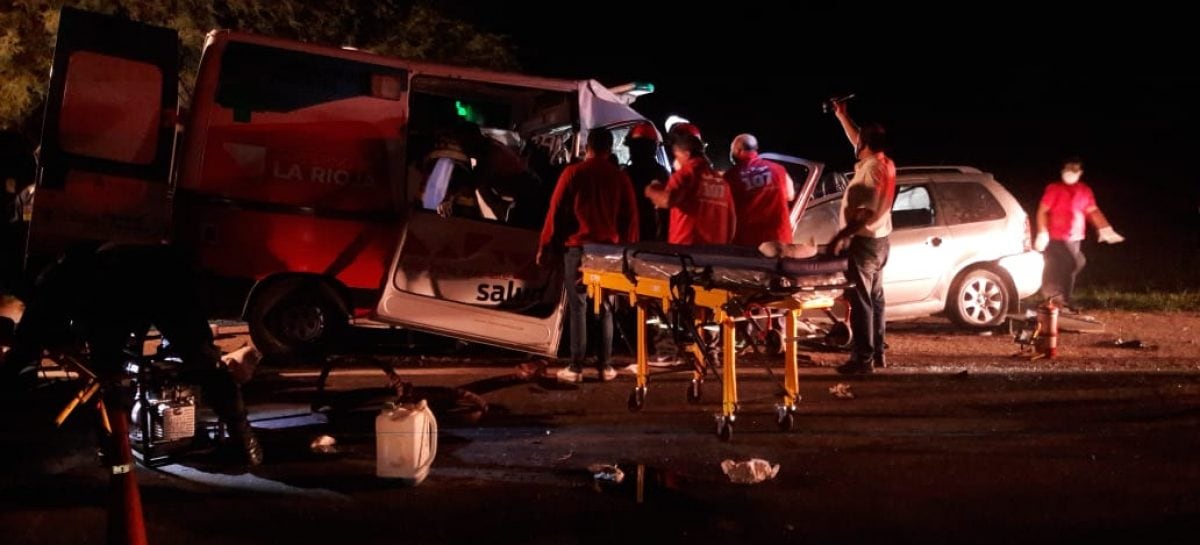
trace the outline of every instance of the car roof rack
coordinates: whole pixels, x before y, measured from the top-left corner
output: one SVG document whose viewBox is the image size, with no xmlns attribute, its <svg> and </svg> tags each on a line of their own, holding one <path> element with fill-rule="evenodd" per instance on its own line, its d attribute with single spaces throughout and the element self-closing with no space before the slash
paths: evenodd
<svg viewBox="0 0 1200 545">
<path fill-rule="evenodd" d="M 966 166 L 951 166 L 919 166 L 897 167 L 897 173 L 916 174 L 928 174 L 948 172 L 949 173 L 974 174 L 982 174 L 982 171 L 974 167 Z"/>
</svg>

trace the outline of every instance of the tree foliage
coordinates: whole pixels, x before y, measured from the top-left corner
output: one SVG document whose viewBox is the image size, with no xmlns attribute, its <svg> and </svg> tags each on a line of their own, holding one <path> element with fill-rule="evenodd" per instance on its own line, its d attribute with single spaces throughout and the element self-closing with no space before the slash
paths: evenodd
<svg viewBox="0 0 1200 545">
<path fill-rule="evenodd" d="M 228 28 L 334 46 L 349 46 L 390 56 L 499 69 L 513 69 L 516 65 L 513 49 L 506 37 L 482 31 L 467 22 L 448 18 L 426 4 L 394 0 L 361 1 L 355 0 L 9 0 L 0 3 L 0 127 L 16 127 L 34 117 L 44 95 L 60 8 L 66 5 L 177 29 L 181 42 L 181 98 L 188 99 L 206 33 L 212 28 Z"/>
</svg>

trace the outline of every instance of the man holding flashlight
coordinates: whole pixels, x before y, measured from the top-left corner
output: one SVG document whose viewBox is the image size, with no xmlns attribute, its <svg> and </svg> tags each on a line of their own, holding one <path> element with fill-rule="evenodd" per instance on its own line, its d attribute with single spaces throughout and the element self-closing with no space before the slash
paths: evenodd
<svg viewBox="0 0 1200 545">
<path fill-rule="evenodd" d="M 1122 242 L 1125 238 L 1116 233 L 1097 205 L 1091 188 L 1081 180 L 1083 169 L 1082 159 L 1071 158 L 1064 161 L 1060 180 L 1051 183 L 1046 187 L 1037 212 L 1037 234 L 1034 248 L 1044 253 L 1045 265 L 1043 275 L 1042 295 L 1048 300 L 1053 300 L 1074 311 L 1071 298 L 1076 278 L 1087 262 L 1081 250 L 1081 242 L 1085 239 L 1086 223 L 1090 222 L 1097 230 L 1099 242 L 1113 244 Z"/>
<path fill-rule="evenodd" d="M 896 190 L 896 167 L 886 153 L 886 133 L 880 125 L 872 124 L 859 128 L 848 116 L 845 99 L 832 102 L 834 112 L 855 152 L 856 161 L 853 177 L 847 186 L 842 199 L 842 228 L 829 243 L 829 252 L 834 255 L 846 254 L 850 264 L 847 277 L 855 286 L 845 292 L 851 309 L 850 318 L 853 342 L 850 360 L 836 369 L 840 374 L 870 374 L 874 367 L 885 367 L 885 301 L 882 278 L 890 250 L 889 236 L 892 230 L 891 212 Z"/>
</svg>

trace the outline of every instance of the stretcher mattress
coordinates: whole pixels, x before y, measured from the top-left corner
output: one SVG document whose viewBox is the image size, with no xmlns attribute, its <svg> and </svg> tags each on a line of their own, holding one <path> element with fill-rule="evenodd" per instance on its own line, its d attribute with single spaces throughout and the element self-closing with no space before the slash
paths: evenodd
<svg viewBox="0 0 1200 545">
<path fill-rule="evenodd" d="M 845 285 L 845 272 L 849 264 L 845 258 L 821 256 L 805 259 L 765 257 L 753 248 L 734 246 L 686 246 L 661 243 L 641 243 L 630 245 L 587 244 L 583 248 L 582 267 L 591 269 L 632 274 L 636 276 L 667 279 L 675 277 L 685 270 L 691 274 L 694 283 L 745 291 L 752 290 L 771 292 L 829 292 L 842 289 Z"/>
</svg>

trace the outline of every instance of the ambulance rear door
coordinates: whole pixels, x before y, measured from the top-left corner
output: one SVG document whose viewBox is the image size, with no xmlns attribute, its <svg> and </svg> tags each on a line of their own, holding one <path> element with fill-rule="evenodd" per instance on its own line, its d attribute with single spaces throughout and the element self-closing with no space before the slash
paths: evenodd
<svg viewBox="0 0 1200 545">
<path fill-rule="evenodd" d="M 169 181 L 176 129 L 178 40 L 176 31 L 89 12 L 62 8 L 47 97 L 40 150 L 39 173 L 30 228 L 27 264 L 34 268 L 72 243 L 88 240 L 132 242 L 158 242 L 165 239 L 169 220 Z"/>
</svg>

